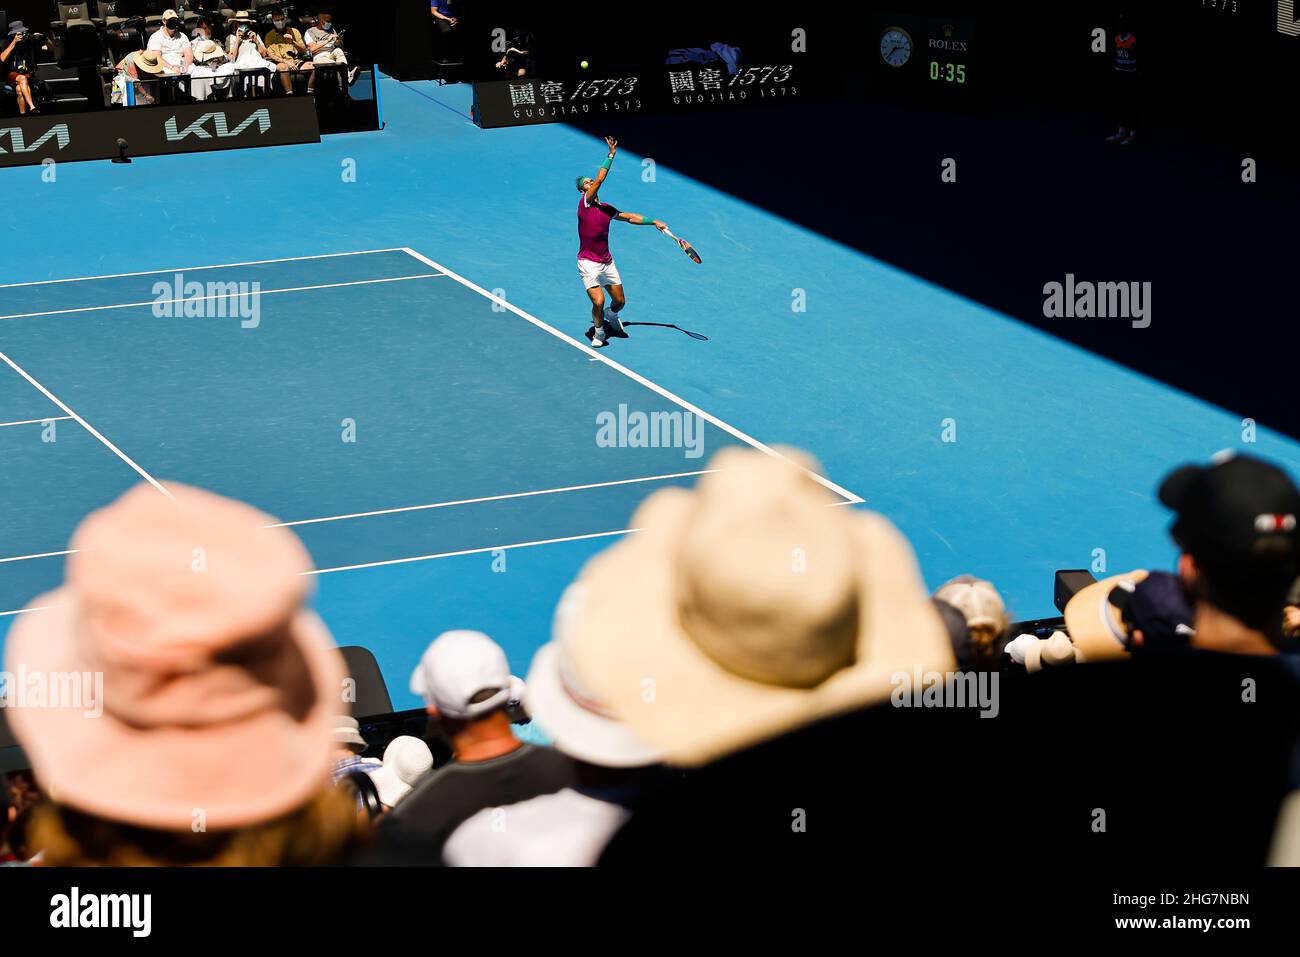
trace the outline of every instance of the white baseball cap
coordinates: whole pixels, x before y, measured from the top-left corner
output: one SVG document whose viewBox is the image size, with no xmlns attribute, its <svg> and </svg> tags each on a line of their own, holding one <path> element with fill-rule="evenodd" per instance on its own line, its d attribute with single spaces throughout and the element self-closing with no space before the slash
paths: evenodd
<svg viewBox="0 0 1300 957">
<path fill-rule="evenodd" d="M 421 697 L 442 715 L 456 719 L 471 719 L 488 713 L 523 698 L 524 682 L 511 674 L 505 652 L 484 633 L 468 630 L 454 630 L 442 633 L 429 645 L 411 676 L 410 690 Z M 483 692 L 494 692 L 481 700 L 475 701 Z"/>
</svg>

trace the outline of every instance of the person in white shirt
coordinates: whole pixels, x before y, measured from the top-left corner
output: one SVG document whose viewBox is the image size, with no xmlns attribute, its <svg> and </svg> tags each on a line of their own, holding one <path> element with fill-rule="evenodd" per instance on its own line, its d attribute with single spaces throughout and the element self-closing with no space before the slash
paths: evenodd
<svg viewBox="0 0 1300 957">
<path fill-rule="evenodd" d="M 256 30 L 256 24 L 248 11 L 240 11 L 230 20 L 231 31 L 227 39 L 227 55 L 237 71 L 265 69 L 271 73 L 288 70 L 288 65 L 283 63 L 277 64 L 268 59 L 267 50 Z M 260 79 L 256 82 L 260 88 L 265 89 L 265 79 Z"/>
<path fill-rule="evenodd" d="M 342 34 L 335 32 L 332 16 L 330 12 L 321 12 L 317 24 L 306 31 L 303 37 L 314 63 L 347 67 L 348 59 L 342 45 Z M 340 87 L 345 91 L 355 79 L 360 67 L 352 67 L 344 73 L 340 70 Z"/>
<path fill-rule="evenodd" d="M 200 39 L 193 44 L 194 63 L 190 70 L 191 82 L 191 93 L 197 100 L 206 100 L 212 97 L 215 91 L 226 91 L 232 83 L 230 78 L 235 74 L 236 68 L 227 58 L 221 47 L 216 41 L 209 39 Z"/>
<path fill-rule="evenodd" d="M 181 31 L 182 23 L 175 10 L 166 10 L 163 15 L 163 26 L 151 36 L 147 45 L 147 50 L 158 53 L 164 68 L 164 74 L 169 75 L 188 74 L 193 62 L 193 54 L 190 41 Z"/>
</svg>

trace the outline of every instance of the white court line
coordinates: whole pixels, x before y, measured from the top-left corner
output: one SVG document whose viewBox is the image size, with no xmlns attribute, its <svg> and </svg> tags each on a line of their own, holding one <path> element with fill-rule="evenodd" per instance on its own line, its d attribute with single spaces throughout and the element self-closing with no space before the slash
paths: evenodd
<svg viewBox="0 0 1300 957">
<path fill-rule="evenodd" d="M 0 358 L 28 382 L 79 424 L 152 485 L 170 499 L 174 498 L 160 483 L 73 410 L 52 393 L 3 352 L 0 352 Z"/>
<path fill-rule="evenodd" d="M 227 293 L 167 300 L 156 299 L 139 302 L 82 307 L 0 316 L 0 320 L 5 320 L 101 311 L 167 304 L 177 305 L 199 301 L 248 297 L 355 286 L 444 277 L 434 272 L 416 275 L 363 280 L 278 289 Z"/>
<path fill-rule="evenodd" d="M 63 556 L 78 553 L 85 549 L 71 549 L 66 550 L 34 554 L 4 558 L 0 558 L 0 564 L 14 562 L 54 557 Z"/>
<path fill-rule="evenodd" d="M 5 617 L 16 616 L 22 614 L 53 609 L 60 606 L 52 605 L 38 606 L 10 611 L 0 612 L 0 618 Z"/>
<path fill-rule="evenodd" d="M 554 488 L 504 494 L 428 504 L 400 507 L 279 523 L 261 526 L 265 528 L 291 527 L 376 516 L 522 498 L 623 485 L 698 476 L 720 471 L 716 469 L 701 470 Z"/>
<path fill-rule="evenodd" d="M 4 284 L 0 284 L 0 289 L 123 278 L 178 272 L 188 272 L 213 269 L 230 268 L 287 262 L 293 262 L 376 254 L 388 252 L 406 252 L 404 247 L 391 248 L 296 257 L 290 257 L 257 261 L 200 266 L 183 267 L 104 275 Z"/>
<path fill-rule="evenodd" d="M 41 424 L 51 421 L 62 421 L 71 419 L 71 416 L 49 416 L 44 418 L 0 423 L 0 428 L 19 426 L 34 424 Z"/>
<path fill-rule="evenodd" d="M 603 362 L 610 367 L 744 442 L 774 457 L 789 461 L 762 442 L 721 420 L 641 375 L 614 361 L 460 275 L 406 246 L 403 250 L 415 259 L 442 272 L 459 283 L 511 311 L 541 329 L 568 343 L 598 361 Z M 847 504 L 862 504 L 864 499 L 811 470 L 803 470 L 820 484 L 846 499 Z"/>
<path fill-rule="evenodd" d="M 525 542 L 506 544 L 397 559 L 387 560 L 321 569 L 316 569 L 300 573 L 304 575 L 316 575 L 401 564 L 503 550 L 586 540 L 621 535 L 641 530 L 637 528 L 618 530 Z"/>
</svg>

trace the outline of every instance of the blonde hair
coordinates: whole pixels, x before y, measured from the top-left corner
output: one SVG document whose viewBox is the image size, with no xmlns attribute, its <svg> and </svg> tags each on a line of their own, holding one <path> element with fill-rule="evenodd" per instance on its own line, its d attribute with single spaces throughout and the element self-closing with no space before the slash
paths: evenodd
<svg viewBox="0 0 1300 957">
<path fill-rule="evenodd" d="M 44 851 L 44 862 L 50 866 L 326 866 L 335 864 L 363 843 L 369 830 L 358 815 L 354 797 L 337 788 L 328 786 L 305 804 L 281 818 L 235 830 L 200 832 L 160 830 L 119 823 L 49 801 L 38 808 L 30 844 Z"/>
<path fill-rule="evenodd" d="M 1006 632 L 1010 622 L 1003 600 L 992 583 L 969 576 L 960 576 L 946 583 L 937 590 L 934 597 L 956 608 L 966 618 L 972 649 L 978 655 L 992 655 L 997 640 Z"/>
</svg>

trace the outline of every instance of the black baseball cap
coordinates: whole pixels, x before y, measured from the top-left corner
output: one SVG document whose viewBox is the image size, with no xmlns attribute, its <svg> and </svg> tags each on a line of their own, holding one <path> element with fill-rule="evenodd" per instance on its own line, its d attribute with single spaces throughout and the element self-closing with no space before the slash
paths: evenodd
<svg viewBox="0 0 1300 957">
<path fill-rule="evenodd" d="M 1192 555 L 1283 564 L 1300 562 L 1300 532 L 1297 528 L 1297 517 L 1300 513 L 1300 490 L 1283 470 L 1255 456 L 1229 452 L 1217 454 L 1209 465 L 1184 465 L 1165 477 L 1158 490 L 1159 501 L 1177 514 L 1170 533 L 1179 546 Z"/>
</svg>

